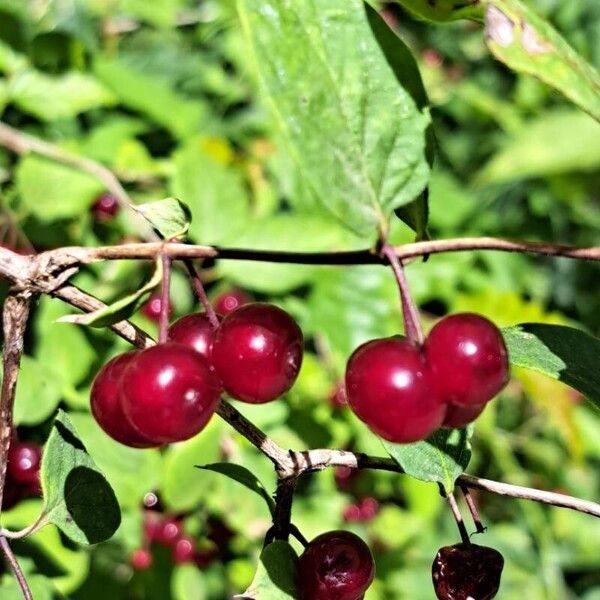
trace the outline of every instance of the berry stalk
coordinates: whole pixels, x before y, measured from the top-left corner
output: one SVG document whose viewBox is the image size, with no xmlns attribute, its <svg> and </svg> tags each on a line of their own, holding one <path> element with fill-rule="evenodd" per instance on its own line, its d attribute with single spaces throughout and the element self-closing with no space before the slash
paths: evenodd
<svg viewBox="0 0 600 600">
<path fill-rule="evenodd" d="M 159 324 L 159 343 L 165 343 L 168 339 L 169 313 L 170 307 L 170 288 L 171 266 L 171 260 L 167 255 L 161 254 L 162 270 L 161 298 Z"/>
<path fill-rule="evenodd" d="M 471 544 L 469 536 L 461 513 L 459 508 L 455 497 L 452 492 L 446 494 L 446 497 L 451 510 L 456 522 L 462 541 L 466 546 Z"/>
<path fill-rule="evenodd" d="M 190 277 L 191 284 L 213 328 L 216 329 L 219 325 L 219 321 L 215 311 L 207 296 L 199 274 L 191 259 L 185 259 L 184 264 Z"/>
<path fill-rule="evenodd" d="M 418 311 L 411 296 L 403 266 L 393 247 L 384 243 L 381 252 L 387 259 L 397 281 L 401 299 L 404 323 L 406 336 L 411 340 L 421 345 L 424 340 L 424 336 L 420 322 Z"/>
</svg>

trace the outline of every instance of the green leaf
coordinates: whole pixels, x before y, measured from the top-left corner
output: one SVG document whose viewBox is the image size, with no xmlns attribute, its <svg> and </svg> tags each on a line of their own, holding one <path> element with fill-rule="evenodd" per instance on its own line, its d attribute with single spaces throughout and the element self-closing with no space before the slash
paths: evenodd
<svg viewBox="0 0 600 600">
<path fill-rule="evenodd" d="M 72 72 L 59 76 L 51 76 L 32 70 L 26 70 L 14 76 L 9 87 L 11 101 L 23 111 L 45 121 L 51 121 L 70 118 L 88 110 L 108 105 L 114 102 L 114 96 L 91 75 L 78 72 Z"/>
<path fill-rule="evenodd" d="M 138 212 L 149 222 L 156 233 L 163 239 L 169 240 L 176 239 L 184 240 L 191 222 L 191 212 L 187 205 L 175 198 L 168 198 L 161 200 L 134 206 L 134 209 Z"/>
<path fill-rule="evenodd" d="M 120 523 L 120 510 L 114 492 L 85 449 L 66 413 L 59 411 L 44 449 L 41 470 L 42 486 L 45 504 L 44 513 L 46 522 L 54 523 L 68 537 L 77 543 L 86 544 L 95 544 L 110 538 L 114 534 Z"/>
<path fill-rule="evenodd" d="M 160 479 L 161 456 L 159 451 L 154 449 L 139 450 L 127 447 L 113 440 L 99 427 L 95 420 L 90 414 L 78 413 L 71 413 L 71 420 L 78 432 L 83 443 L 89 450 L 90 456 L 105 475 L 114 491 L 120 506 L 124 508 L 129 507 L 133 509 L 140 506 L 144 496 L 150 490 L 158 487 Z"/>
<path fill-rule="evenodd" d="M 187 564 L 179 565 L 174 568 L 171 583 L 171 589 L 174 600 L 208 600 L 210 596 L 204 574 L 195 565 Z"/>
<path fill-rule="evenodd" d="M 436 482 L 442 485 L 446 492 L 450 493 L 454 488 L 456 479 L 464 472 L 471 458 L 471 450 L 470 439 L 472 432 L 472 428 L 451 430 L 441 429 L 435 432 L 426 440 L 410 444 L 395 444 L 382 440 L 384 446 L 389 454 L 402 468 L 409 475 L 423 481 L 430 482 Z"/>
<path fill-rule="evenodd" d="M 444 23 L 464 19 L 470 19 L 481 20 L 483 17 L 483 8 L 480 1 L 464 0 L 396 0 L 399 4 L 414 16 L 420 19 L 437 23 Z"/>
<path fill-rule="evenodd" d="M 222 243 L 228 239 L 234 238 L 245 226 L 249 211 L 248 195 L 239 172 L 230 164 L 234 153 L 225 142 L 219 139 L 193 138 L 174 154 L 174 170 L 170 183 L 170 193 L 185 202 L 192 214 L 192 221 L 189 234 L 197 243 L 204 244 Z"/>
<path fill-rule="evenodd" d="M 51 364 L 25 355 L 22 358 L 16 393 L 14 412 L 14 419 L 15 425 L 36 425 L 44 421 L 51 416 L 61 399 L 62 389 L 61 379 Z"/>
<path fill-rule="evenodd" d="M 250 586 L 243 595 L 234 597 L 240 600 L 293 600 L 297 598 L 297 566 L 298 558 L 293 548 L 285 541 L 275 541 L 267 546 L 262 552 L 256 574 Z"/>
<path fill-rule="evenodd" d="M 246 468 L 240 465 L 232 463 L 214 463 L 205 465 L 196 465 L 197 468 L 220 473 L 236 481 L 263 498 L 267 504 L 272 515 L 275 507 L 274 500 L 256 476 Z"/>
<path fill-rule="evenodd" d="M 94 71 L 99 80 L 113 91 L 123 105 L 143 113 L 156 122 L 170 130 L 176 137 L 181 139 L 189 137 L 198 131 L 207 117 L 206 107 L 199 100 L 191 101 L 172 90 L 168 82 L 157 77 L 140 71 L 118 59 L 98 58 L 94 64 Z"/>
<path fill-rule="evenodd" d="M 144 296 L 153 289 L 160 284 L 162 276 L 162 262 L 157 258 L 155 271 L 150 279 L 141 287 L 133 293 L 118 300 L 100 309 L 84 314 L 66 315 L 57 319 L 57 323 L 66 323 L 90 326 L 100 328 L 108 326 L 128 318 L 133 314 Z"/>
<path fill-rule="evenodd" d="M 585 61 L 547 21 L 521 0 L 487 0 L 486 19 L 486 44 L 495 57 L 514 71 L 533 75 L 560 92 L 570 100 L 596 119 L 600 121 L 600 75 L 593 66 Z"/>
<path fill-rule="evenodd" d="M 386 230 L 391 211 L 411 202 L 423 191 L 428 179 L 429 170 L 425 154 L 425 132 L 430 121 L 428 112 L 419 110 L 409 92 L 400 85 L 384 53 L 373 35 L 362 0 L 298 0 L 292 4 L 284 0 L 238 0 L 238 9 L 246 36 L 250 43 L 255 63 L 267 100 L 307 186 L 318 200 L 342 223 L 362 236 L 371 236 L 375 230 Z"/>
<path fill-rule="evenodd" d="M 516 366 L 531 369 L 563 382 L 576 389 L 588 398 L 596 407 L 600 408 L 600 372 L 598 365 L 600 354 L 600 340 L 582 331 L 565 326 L 534 323 L 527 323 L 503 329 L 503 333 L 507 346 L 511 363 Z"/>
<path fill-rule="evenodd" d="M 36 600 L 52 600 L 57 597 L 55 594 L 56 590 L 50 579 L 42 575 L 36 574 L 29 574 L 26 578 L 33 598 Z M 4 577 L 0 586 L 0 597 L 4 600 L 23 600 L 23 593 L 18 583 L 14 577 L 10 576 Z"/>
<path fill-rule="evenodd" d="M 573 172 L 595 172 L 600 166 L 600 125 L 586 114 L 578 111 L 561 109 L 548 112 L 525 124 L 510 135 L 501 145 L 499 150 L 483 168 L 476 178 L 479 183 L 496 183 L 530 177 L 544 177 Z M 557 139 L 561 140 L 561 144 L 556 144 Z"/>
<path fill-rule="evenodd" d="M 80 218 L 89 208 L 95 199 L 104 189 L 103 184 L 93 177 L 70 167 L 31 154 L 21 159 L 16 170 L 16 186 L 24 207 L 44 223 L 66 218 Z"/>
</svg>

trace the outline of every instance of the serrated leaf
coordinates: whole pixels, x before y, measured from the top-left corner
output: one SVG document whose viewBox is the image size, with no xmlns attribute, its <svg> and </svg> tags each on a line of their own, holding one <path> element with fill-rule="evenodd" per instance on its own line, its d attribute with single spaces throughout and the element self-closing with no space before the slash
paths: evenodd
<svg viewBox="0 0 600 600">
<path fill-rule="evenodd" d="M 44 449 L 41 470 L 41 478 L 44 500 L 44 521 L 55 524 L 68 537 L 77 543 L 86 544 L 95 544 L 110 538 L 119 526 L 121 519 L 119 505 L 112 489 L 87 452 L 66 413 L 60 410 L 55 420 L 49 437 Z"/>
<path fill-rule="evenodd" d="M 244 467 L 240 465 L 231 463 L 215 463 L 204 465 L 196 465 L 197 468 L 211 471 L 225 475 L 227 477 L 236 481 L 263 498 L 267 504 L 269 511 L 273 514 L 275 506 L 273 499 L 259 480 L 254 474 Z"/>
<path fill-rule="evenodd" d="M 428 112 L 419 110 L 409 92 L 401 86 L 384 53 L 373 35 L 364 3 L 359 0 L 298 0 L 293 3 L 282 0 L 238 0 L 238 8 L 244 31 L 252 49 L 256 69 L 268 102 L 306 185 L 318 201 L 346 226 L 362 236 L 371 236 L 376 229 L 385 230 L 392 210 L 412 202 L 422 191 L 427 183 L 429 170 L 425 154 L 425 131 L 430 121 Z"/>
<path fill-rule="evenodd" d="M 233 597 L 239 600 L 295 600 L 297 596 L 297 566 L 298 558 L 293 548 L 285 541 L 276 541 L 268 545 L 262 552 L 257 570 L 251 585 L 244 594 Z"/>
<path fill-rule="evenodd" d="M 384 446 L 389 454 L 402 468 L 409 475 L 426 482 L 436 482 L 442 485 L 446 492 L 451 492 L 454 488 L 456 479 L 464 472 L 471 458 L 471 450 L 470 439 L 472 432 L 472 428 L 464 429 L 441 429 L 435 432 L 426 440 L 410 444 L 395 444 L 382 440 Z"/>
<path fill-rule="evenodd" d="M 395 0 L 405 9 L 414 16 L 420 19 L 437 23 L 444 23 L 464 19 L 482 20 L 483 16 L 483 8 L 481 2 L 469 0 L 438 0 L 434 2 L 431 0 Z"/>
<path fill-rule="evenodd" d="M 187 205 L 175 198 L 167 198 L 162 200 L 134 206 L 134 209 L 138 212 L 149 222 L 156 233 L 163 239 L 169 240 L 174 239 L 185 239 L 191 220 L 191 212 Z"/>
<path fill-rule="evenodd" d="M 57 323 L 66 323 L 90 326 L 99 328 L 108 326 L 128 318 L 134 313 L 142 298 L 150 291 L 160 284 L 162 276 L 162 263 L 157 259 L 155 271 L 150 280 L 135 292 L 112 303 L 98 310 L 83 314 L 70 315 L 66 315 L 57 319 Z"/>
<path fill-rule="evenodd" d="M 591 64 L 587 63 L 547 21 L 521 0 L 487 0 L 486 19 L 486 44 L 496 58 L 515 71 L 535 76 L 561 93 L 597 120 L 600 120 L 600 74 Z"/>
<path fill-rule="evenodd" d="M 582 331 L 565 326 L 534 323 L 527 323 L 502 329 L 512 364 L 537 371 L 567 384 L 584 394 L 596 407 L 600 408 L 600 372 L 598 365 L 600 354 L 600 340 Z"/>
</svg>

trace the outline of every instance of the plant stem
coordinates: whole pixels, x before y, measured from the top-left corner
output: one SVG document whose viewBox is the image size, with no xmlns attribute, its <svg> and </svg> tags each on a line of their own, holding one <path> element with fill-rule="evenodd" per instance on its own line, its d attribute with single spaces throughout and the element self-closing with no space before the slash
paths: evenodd
<svg viewBox="0 0 600 600">
<path fill-rule="evenodd" d="M 13 411 L 18 375 L 23 349 L 23 340 L 30 309 L 31 294 L 20 293 L 11 291 L 4 302 L 3 317 L 4 346 L 3 351 L 3 374 L 0 401 L 0 507 L 2 504 L 8 456 L 13 430 Z"/>
<path fill-rule="evenodd" d="M 275 509 L 273 517 L 273 535 L 274 539 L 287 541 L 290 535 L 291 521 L 291 515 L 294 491 L 297 483 L 297 477 L 283 479 L 279 479 L 275 499 Z"/>
<path fill-rule="evenodd" d="M 15 556 L 11 549 L 7 539 L 3 536 L 0 536 L 0 547 L 2 550 L 20 587 L 25 600 L 34 600 L 32 595 L 25 577 Z"/>
<path fill-rule="evenodd" d="M 418 310 L 413 301 L 401 261 L 396 254 L 394 248 L 384 243 L 381 252 L 388 260 L 397 282 L 400 293 L 405 331 L 406 337 L 420 345 L 424 342 L 424 336 L 420 322 Z"/>
<path fill-rule="evenodd" d="M 168 337 L 169 315 L 171 306 L 170 305 L 170 289 L 171 267 L 171 259 L 165 255 L 161 255 L 162 269 L 162 277 L 160 305 L 159 328 L 159 343 L 163 343 L 167 342 Z"/>
<path fill-rule="evenodd" d="M 456 522 L 462 541 L 465 545 L 470 545 L 470 539 L 461 513 L 453 493 L 452 492 L 445 494 L 452 513 Z"/>
<path fill-rule="evenodd" d="M 215 329 L 219 326 L 219 321 L 216 313 L 206 294 L 200 275 L 191 259 L 185 259 L 184 264 L 188 272 L 192 286 L 213 328 Z"/>
<path fill-rule="evenodd" d="M 483 533 L 486 531 L 486 527 L 484 526 L 480 517 L 478 509 L 472 494 L 469 489 L 466 485 L 459 485 L 460 488 L 473 520 L 474 524 L 476 528 L 476 533 Z"/>
</svg>

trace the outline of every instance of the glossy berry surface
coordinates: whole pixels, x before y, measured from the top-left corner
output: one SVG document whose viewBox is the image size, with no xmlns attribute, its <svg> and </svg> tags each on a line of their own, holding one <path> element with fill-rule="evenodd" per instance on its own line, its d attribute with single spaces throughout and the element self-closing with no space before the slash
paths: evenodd
<svg viewBox="0 0 600 600">
<path fill-rule="evenodd" d="M 299 559 L 299 570 L 300 596 L 301 600 L 359 600 L 372 582 L 375 572 L 373 557 L 368 547 L 362 539 L 352 533 L 344 531 L 332 531 L 319 536 L 310 542 Z"/>
<path fill-rule="evenodd" d="M 175 342 L 188 346 L 203 355 L 206 359 L 210 360 L 215 332 L 206 314 L 202 313 L 194 313 L 180 318 L 169 327 L 168 336 L 169 340 Z"/>
<path fill-rule="evenodd" d="M 182 534 L 182 525 L 179 519 L 168 517 L 160 523 L 155 533 L 154 539 L 156 542 L 170 546 L 173 546 Z"/>
<path fill-rule="evenodd" d="M 389 441 L 397 443 L 407 443 L 425 439 L 442 424 L 446 410 L 446 406 L 432 388 L 427 368 L 422 354 L 416 346 L 402 336 L 371 341 L 359 347 L 349 359 L 346 370 L 346 391 L 349 404 L 357 416 L 374 432 Z"/>
<path fill-rule="evenodd" d="M 485 408 L 486 404 L 481 405 L 464 406 L 452 405 L 448 405 L 445 418 L 444 417 L 443 427 L 448 428 L 461 428 L 466 426 L 479 417 Z"/>
<path fill-rule="evenodd" d="M 439 600 L 490 600 L 495 597 L 499 589 L 501 576 L 504 563 L 502 555 L 494 549 L 473 544 L 458 544 L 453 546 L 444 547 L 439 550 L 432 565 L 432 577 L 436 595 Z"/>
<path fill-rule="evenodd" d="M 41 447 L 37 444 L 14 441 L 12 441 L 9 449 L 8 456 L 7 472 L 10 479 L 14 482 L 28 486 L 39 486 L 39 476 L 42 453 Z"/>
<path fill-rule="evenodd" d="M 98 221 L 106 222 L 113 219 L 119 211 L 119 204 L 117 198 L 110 194 L 102 194 L 95 201 L 91 208 L 92 216 Z"/>
<path fill-rule="evenodd" d="M 207 361 L 200 354 L 188 347 L 180 344 L 170 342 L 146 349 L 137 353 L 125 369 L 121 381 L 121 402 L 126 416 L 134 427 L 144 436 L 150 439 L 166 443 L 185 440 L 197 434 L 207 423 L 216 409 L 220 396 L 220 388 L 218 382 Z"/>
<path fill-rule="evenodd" d="M 172 550 L 172 559 L 175 564 L 182 564 L 195 561 L 195 540 L 188 536 L 181 536 L 174 544 Z"/>
<path fill-rule="evenodd" d="M 253 303 L 242 306 L 224 318 L 218 330 L 213 344 L 212 359 L 213 365 L 226 392 L 236 399 L 251 403 L 259 404 L 273 400 L 286 392 L 293 384 L 297 376 L 301 365 L 303 353 L 303 338 L 301 330 L 293 319 L 283 310 L 272 305 L 261 303 Z"/>
<path fill-rule="evenodd" d="M 236 288 L 223 293 L 216 297 L 213 303 L 213 307 L 218 314 L 225 316 L 242 306 L 251 302 L 250 296 L 242 290 Z"/>
<path fill-rule="evenodd" d="M 148 448 L 158 445 L 156 442 L 140 434 L 131 424 L 124 413 L 120 397 L 121 383 L 123 372 L 137 352 L 128 352 L 119 355 L 110 360 L 99 372 L 93 382 L 90 396 L 91 410 L 95 419 L 102 429 L 113 439 L 127 446 L 138 448 Z"/>
<path fill-rule="evenodd" d="M 132 567 L 136 570 L 146 570 L 150 568 L 153 563 L 153 559 L 152 555 L 148 550 L 144 549 L 137 549 L 131 554 L 130 560 Z"/>
<path fill-rule="evenodd" d="M 439 392 L 448 403 L 463 406 L 482 405 L 489 401 L 507 384 L 509 376 L 509 367 L 507 350 L 500 331 L 492 322 L 481 316 L 469 313 L 450 315 L 438 322 L 431 330 L 424 343 L 424 350 L 427 362 Z"/>
</svg>

